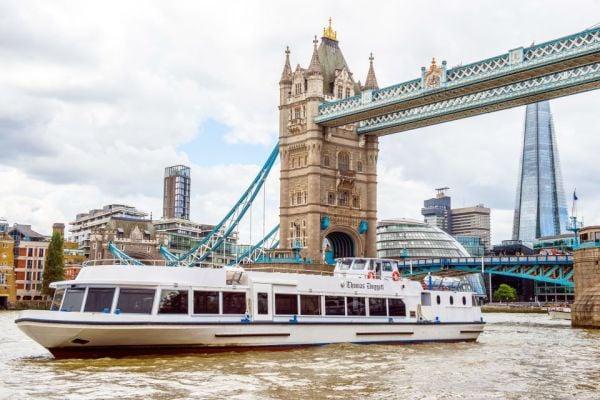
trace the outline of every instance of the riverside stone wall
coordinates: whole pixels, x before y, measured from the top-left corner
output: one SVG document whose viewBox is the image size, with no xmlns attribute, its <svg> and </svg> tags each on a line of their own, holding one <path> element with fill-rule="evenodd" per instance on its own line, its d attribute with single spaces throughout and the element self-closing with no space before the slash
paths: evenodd
<svg viewBox="0 0 600 400">
<path fill-rule="evenodd" d="M 600 329 L 600 247 L 576 250 L 574 254 L 574 265 L 575 299 L 572 309 L 572 327 L 596 328 Z"/>
</svg>

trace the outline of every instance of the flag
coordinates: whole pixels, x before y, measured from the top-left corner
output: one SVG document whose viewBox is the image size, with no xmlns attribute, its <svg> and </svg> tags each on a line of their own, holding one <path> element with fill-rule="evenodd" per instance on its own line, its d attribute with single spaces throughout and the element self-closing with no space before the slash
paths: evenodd
<svg viewBox="0 0 600 400">
<path fill-rule="evenodd" d="M 576 194 L 576 191 L 574 191 L 573 194 L 573 199 L 574 201 L 578 200 L 578 198 Z"/>
</svg>

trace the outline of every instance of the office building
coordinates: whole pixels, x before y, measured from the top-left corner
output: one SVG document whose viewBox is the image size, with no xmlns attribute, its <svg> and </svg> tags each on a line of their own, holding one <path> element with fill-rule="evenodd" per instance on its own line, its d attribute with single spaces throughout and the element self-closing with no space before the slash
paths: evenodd
<svg viewBox="0 0 600 400">
<path fill-rule="evenodd" d="M 70 228 L 71 240 L 78 243 L 79 249 L 83 250 L 86 257 L 90 257 L 90 239 L 92 231 L 103 228 L 110 222 L 112 218 L 119 218 L 131 220 L 146 220 L 148 213 L 140 211 L 131 206 L 118 204 L 105 205 L 100 209 L 93 209 L 86 213 L 77 214 L 76 220 L 70 223 Z"/>
<path fill-rule="evenodd" d="M 436 226 L 431 226 L 423 222 L 409 219 L 396 219 L 379 221 L 377 227 L 377 256 L 383 258 L 402 258 L 417 259 L 447 257 L 468 257 L 470 256 L 466 249 L 454 238 Z"/>
<path fill-rule="evenodd" d="M 477 236 L 463 236 L 459 235 L 454 237 L 467 251 L 472 257 L 480 257 L 485 255 L 485 247 L 483 242 L 481 238 Z"/>
<path fill-rule="evenodd" d="M 558 235 L 566 232 L 568 218 L 555 132 L 549 103 L 546 101 L 538 103 L 527 105 L 526 110 L 523 145 L 520 163 L 513 227 L 513 240 L 520 240 L 525 243 L 532 244 L 536 238 Z"/>
<path fill-rule="evenodd" d="M 451 228 L 451 234 L 456 237 L 479 237 L 484 247 L 484 251 L 489 251 L 491 242 L 490 217 L 490 209 L 485 207 L 481 204 L 473 207 L 453 208 L 451 211 L 451 219 L 452 223 Z"/>
<path fill-rule="evenodd" d="M 449 189 L 448 187 L 436 188 L 437 192 L 435 197 L 424 201 L 424 206 L 421 211 L 425 223 L 431 226 L 436 227 L 448 233 L 451 233 L 452 222 L 451 211 L 451 198 L 445 194 L 445 191 Z"/>
<path fill-rule="evenodd" d="M 180 219 L 189 220 L 190 216 L 190 190 L 191 180 L 189 167 L 181 165 L 177 165 L 165 168 L 163 203 L 163 219 L 175 218 Z"/>
</svg>

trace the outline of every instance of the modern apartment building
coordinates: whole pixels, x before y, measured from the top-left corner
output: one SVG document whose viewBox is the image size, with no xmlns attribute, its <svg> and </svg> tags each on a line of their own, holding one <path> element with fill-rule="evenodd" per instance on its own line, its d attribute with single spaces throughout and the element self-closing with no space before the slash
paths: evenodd
<svg viewBox="0 0 600 400">
<path fill-rule="evenodd" d="M 190 168 L 183 165 L 178 165 L 165 168 L 163 202 L 163 218 L 168 219 L 175 218 L 180 219 L 189 220 L 190 216 L 190 191 L 191 183 Z"/>
<path fill-rule="evenodd" d="M 6 309 L 8 306 L 16 301 L 16 290 L 14 268 L 14 241 L 8 234 L 8 225 L 4 219 L 0 219 L 0 309 Z"/>
<path fill-rule="evenodd" d="M 452 223 L 451 230 L 451 234 L 456 237 L 470 237 L 479 238 L 483 244 L 485 251 L 489 251 L 491 244 L 491 234 L 490 213 L 490 209 L 481 204 L 471 207 L 467 207 L 451 209 L 451 217 Z"/>
<path fill-rule="evenodd" d="M 105 206 L 100 209 L 94 209 L 86 213 L 77 214 L 76 220 L 70 223 L 70 228 L 71 240 L 78 243 L 79 249 L 83 250 L 86 257 L 90 257 L 90 239 L 93 230 L 104 228 L 113 218 L 117 217 L 122 219 L 137 220 L 144 220 L 148 217 L 148 213 L 138 210 L 134 207 L 120 204 L 110 204 Z"/>
<path fill-rule="evenodd" d="M 8 230 L 8 234 L 14 242 L 14 269 L 16 277 L 16 301 L 29 300 L 42 300 L 43 298 L 41 291 L 42 285 L 42 277 L 45 264 L 45 258 L 49 243 L 48 237 L 32 230 L 30 225 L 16 224 Z"/>
</svg>

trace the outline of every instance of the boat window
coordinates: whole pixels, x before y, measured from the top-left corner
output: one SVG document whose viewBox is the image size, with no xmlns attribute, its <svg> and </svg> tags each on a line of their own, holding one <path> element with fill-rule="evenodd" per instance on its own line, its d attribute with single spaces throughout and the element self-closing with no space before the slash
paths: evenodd
<svg viewBox="0 0 600 400">
<path fill-rule="evenodd" d="M 275 294 L 275 313 L 281 315 L 294 315 L 298 314 L 298 302 L 297 295 L 293 294 Z"/>
<path fill-rule="evenodd" d="M 219 314 L 219 292 L 215 291 L 194 291 L 193 297 L 194 305 L 193 313 L 198 314 Z"/>
<path fill-rule="evenodd" d="M 325 311 L 326 315 L 345 315 L 345 308 L 344 297 L 340 296 L 325 296 Z"/>
<path fill-rule="evenodd" d="M 386 303 L 384 298 L 369 298 L 369 312 L 370 316 L 387 316 Z"/>
<path fill-rule="evenodd" d="M 268 314 L 268 293 L 257 293 L 257 313 L 263 315 Z"/>
<path fill-rule="evenodd" d="M 347 297 L 347 315 L 352 315 L 357 316 L 366 315 L 365 298 L 361 297 Z"/>
<path fill-rule="evenodd" d="M 161 297 L 158 312 L 160 314 L 188 314 L 188 290 L 161 290 Z"/>
<path fill-rule="evenodd" d="M 383 271 L 386 272 L 392 272 L 392 263 L 389 261 L 383 261 Z"/>
<path fill-rule="evenodd" d="M 355 259 L 353 264 L 352 267 L 353 270 L 364 270 L 365 267 L 367 263 L 367 260 L 361 259 Z"/>
<path fill-rule="evenodd" d="M 59 289 L 56 289 L 53 298 L 50 308 L 51 311 L 55 311 L 59 310 L 65 291 L 64 287 Z"/>
<path fill-rule="evenodd" d="M 431 306 L 431 293 L 423 293 L 422 291 L 421 296 L 421 304 L 424 306 Z"/>
<path fill-rule="evenodd" d="M 406 316 L 406 308 L 405 304 L 402 299 L 394 298 L 389 298 L 388 300 L 389 316 Z"/>
<path fill-rule="evenodd" d="M 155 290 L 151 289 L 120 288 L 117 306 L 118 310 L 123 313 L 128 313 L 151 314 L 155 294 Z"/>
<path fill-rule="evenodd" d="M 321 296 L 317 295 L 301 295 L 300 297 L 301 311 L 301 315 L 321 315 Z"/>
<path fill-rule="evenodd" d="M 441 298 L 438 294 L 436 297 L 436 302 L 439 306 L 441 303 Z"/>
<path fill-rule="evenodd" d="M 246 292 L 223 292 L 223 314 L 246 314 Z"/>
<path fill-rule="evenodd" d="M 115 288 L 89 288 L 84 309 L 85 312 L 110 312 L 112 304 L 115 291 Z"/>
<path fill-rule="evenodd" d="M 454 303 L 454 301 L 453 296 L 450 296 L 449 299 L 450 305 L 453 305 Z"/>
<path fill-rule="evenodd" d="M 339 260 L 338 265 L 340 270 L 346 270 L 350 269 L 351 263 L 352 265 L 352 260 L 350 259 Z"/>
<path fill-rule="evenodd" d="M 60 310 L 62 311 L 79 312 L 81 309 L 82 304 L 85 291 L 85 288 L 81 287 L 76 288 L 68 288 L 64 296 L 64 300 Z"/>
<path fill-rule="evenodd" d="M 462 300 L 463 305 L 466 305 L 467 303 L 466 297 L 464 296 L 463 295 Z"/>
</svg>

